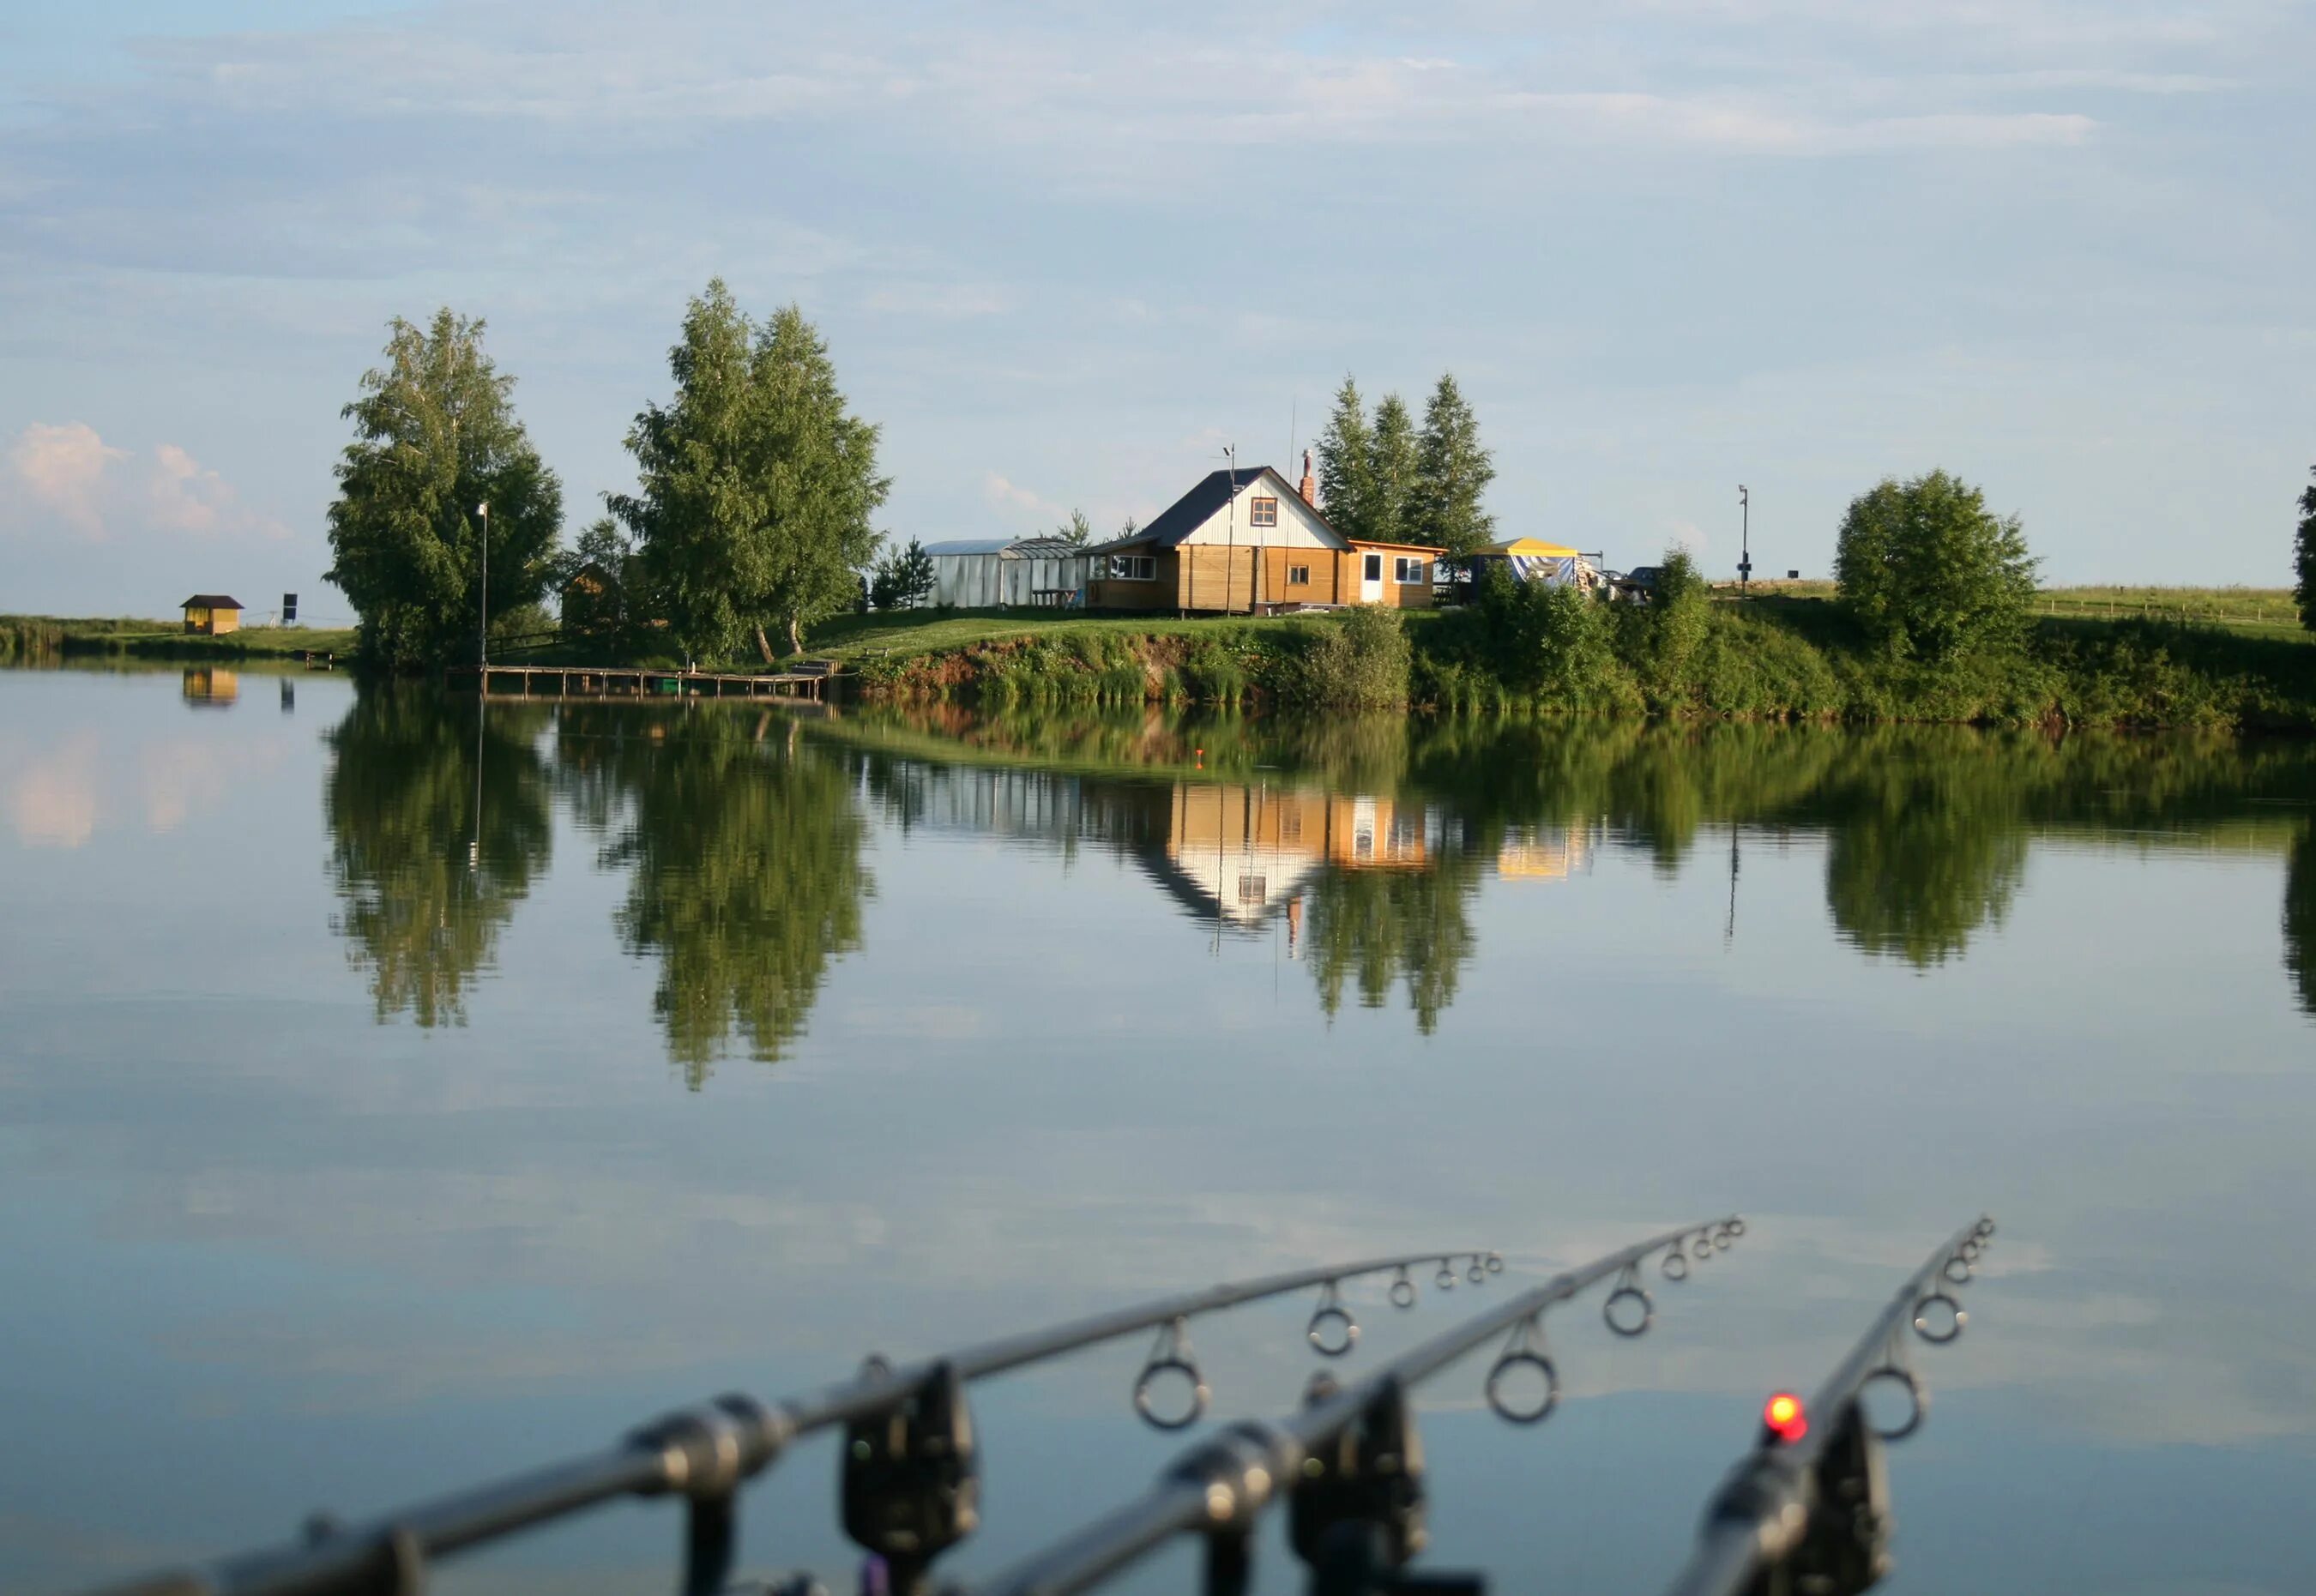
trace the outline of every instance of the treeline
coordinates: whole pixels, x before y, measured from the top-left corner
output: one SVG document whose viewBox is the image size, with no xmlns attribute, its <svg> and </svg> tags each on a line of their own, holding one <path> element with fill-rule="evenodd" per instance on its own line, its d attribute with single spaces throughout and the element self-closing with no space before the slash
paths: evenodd
<svg viewBox="0 0 2316 1596">
<path fill-rule="evenodd" d="M 1327 423 L 1315 443 L 1323 510 L 1335 529 L 1354 539 L 1426 545 L 1464 555 L 1494 540 L 1494 521 L 1480 502 L 1494 474 L 1492 452 L 1480 442 L 1477 419 L 1451 373 L 1440 376 L 1419 426 L 1397 394 L 1385 395 L 1370 414 L 1353 377 L 1346 376 Z"/>
<path fill-rule="evenodd" d="M 812 621 L 854 605 L 878 538 L 870 522 L 890 486 L 877 466 L 877 429 L 850 412 L 824 341 L 794 305 L 755 320 L 717 279 L 690 304 L 669 360 L 673 397 L 643 405 L 625 438 L 639 482 L 635 492 L 605 494 L 606 514 L 565 546 L 563 484 L 539 457 L 512 405 L 513 377 L 499 370 L 484 348 L 485 324 L 442 308 L 426 327 L 396 319 L 384 354 L 343 412 L 356 430 L 336 468 L 339 492 L 328 513 L 334 581 L 356 610 L 361 651 L 375 662 L 399 669 L 477 657 L 486 614 L 491 636 L 509 642 L 553 628 L 540 604 L 550 593 L 578 582 L 582 625 L 601 633 L 645 633 L 682 657 L 727 658 L 751 647 L 770 661 L 777 636 L 793 650 Z"/>
</svg>

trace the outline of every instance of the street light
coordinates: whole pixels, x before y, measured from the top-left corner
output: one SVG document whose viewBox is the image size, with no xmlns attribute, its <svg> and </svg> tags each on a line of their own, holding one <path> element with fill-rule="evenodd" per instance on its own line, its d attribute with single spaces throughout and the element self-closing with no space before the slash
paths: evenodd
<svg viewBox="0 0 2316 1596">
<path fill-rule="evenodd" d="M 1739 567 L 1741 581 L 1741 593 L 1746 590 L 1749 582 L 1750 568 L 1750 498 L 1748 487 L 1740 483 L 1741 519 L 1741 563 Z"/>
<path fill-rule="evenodd" d="M 488 503 L 484 501 L 477 504 L 477 512 L 481 521 L 481 581 L 478 598 L 478 664 L 487 669 L 487 595 Z M 486 691 L 486 674 L 480 678 Z"/>
</svg>

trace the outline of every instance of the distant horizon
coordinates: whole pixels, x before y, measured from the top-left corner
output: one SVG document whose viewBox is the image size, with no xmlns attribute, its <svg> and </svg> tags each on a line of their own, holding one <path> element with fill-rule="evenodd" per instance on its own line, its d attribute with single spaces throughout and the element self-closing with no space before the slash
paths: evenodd
<svg viewBox="0 0 2316 1596">
<path fill-rule="evenodd" d="M 1344 376 L 1413 403 L 1453 370 L 1495 455 L 1497 531 L 1599 549 L 1624 568 L 1686 545 L 1715 581 L 1734 579 L 1746 483 L 1756 574 L 1827 579 L 1842 507 L 1881 478 L 1947 468 L 2021 518 L 2047 585 L 2289 586 L 2294 504 L 2316 460 L 2316 322 L 2302 282 L 2316 228 L 2285 177 L 2316 155 L 2294 71 L 2316 43 L 2316 16 L 2287 4 L 1941 0 L 1885 16 L 1804 0 L 1568 4 L 1531 22 L 1480 3 L 1430 8 L 1418 31 L 1379 5 L 1255 13 L 1199 6 L 1126 24 L 1036 9 L 662 7 L 126 0 L 0 22 L 0 612 L 167 616 L 186 592 L 297 593 L 309 623 L 352 616 L 322 574 L 342 416 L 396 315 L 478 315 L 534 440 L 566 487 L 568 537 L 634 479 L 621 440 L 637 409 L 669 391 L 665 358 L 686 298 L 720 273 L 753 314 L 794 300 L 826 335 L 852 409 L 879 425 L 894 492 L 878 525 L 900 541 L 1026 536 L 1085 510 L 1099 537 L 1153 516 L 1237 448 L 1291 478 Z"/>
</svg>

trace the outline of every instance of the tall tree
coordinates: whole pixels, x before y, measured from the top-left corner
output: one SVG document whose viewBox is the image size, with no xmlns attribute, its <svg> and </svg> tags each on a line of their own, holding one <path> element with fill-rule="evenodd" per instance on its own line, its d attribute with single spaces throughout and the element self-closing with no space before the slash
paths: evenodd
<svg viewBox="0 0 2316 1596">
<path fill-rule="evenodd" d="M 2303 491 L 2298 505 L 2303 513 L 2298 528 L 2295 554 L 2296 581 L 2295 596 L 2303 626 L 2316 631 L 2316 484 Z M 2312 467 L 2312 476 L 2316 476 L 2316 467 Z"/>
<path fill-rule="evenodd" d="M 2035 567 L 2018 517 L 1999 517 L 1986 509 L 1982 492 L 1939 470 L 1902 483 L 1889 478 L 1851 502 L 1839 534 L 1835 572 L 1842 598 L 1870 637 L 1894 656 L 1942 663 L 2011 644 L 2025 632 L 2035 595 Z"/>
<path fill-rule="evenodd" d="M 1494 518 L 1481 508 L 1481 500 L 1495 474 L 1492 452 L 1481 444 L 1476 417 L 1451 374 L 1442 374 L 1428 403 L 1419 441 L 1418 486 L 1411 514 L 1410 540 L 1440 546 L 1454 554 L 1469 554 L 1494 540 Z"/>
<path fill-rule="evenodd" d="M 1367 537 L 1373 501 L 1372 472 L 1372 443 L 1365 406 L 1353 378 L 1348 375 L 1336 395 L 1335 407 L 1316 442 L 1321 506 L 1329 522 L 1346 536 Z"/>
<path fill-rule="evenodd" d="M 1056 526 L 1053 536 L 1076 547 L 1086 547 L 1092 540 L 1092 529 L 1090 519 L 1082 510 L 1073 508 L 1067 521 Z"/>
<path fill-rule="evenodd" d="M 361 651 L 381 663 L 403 667 L 472 655 L 483 600 L 486 552 L 489 609 L 500 613 L 537 603 L 548 587 L 562 515 L 561 484 L 533 448 L 510 403 L 514 378 L 500 374 L 483 349 L 484 323 L 444 307 L 425 328 L 396 317 L 391 324 L 385 364 L 362 377 L 361 395 L 342 411 L 357 430 L 334 471 L 341 492 L 327 513 L 334 563 L 325 577 L 345 593 L 358 617 Z"/>
<path fill-rule="evenodd" d="M 646 404 L 629 431 L 627 444 L 637 463 L 639 492 L 608 497 L 608 507 L 637 536 L 653 590 L 676 641 L 692 656 L 730 657 L 752 636 L 765 660 L 774 657 L 766 628 L 779 628 L 794 652 L 811 622 L 851 606 L 878 540 L 869 519 L 890 489 L 875 467 L 878 429 L 848 413 L 824 341 L 795 306 L 785 307 L 760 328 L 742 310 L 718 279 L 688 306 L 681 341 L 669 353 L 676 393 L 670 405 Z"/>
<path fill-rule="evenodd" d="M 1369 501 L 1367 517 L 1367 536 L 1385 542 L 1412 541 L 1414 512 L 1420 499 L 1420 449 L 1413 417 L 1397 394 L 1390 394 L 1378 403 L 1369 438 Z"/>
</svg>

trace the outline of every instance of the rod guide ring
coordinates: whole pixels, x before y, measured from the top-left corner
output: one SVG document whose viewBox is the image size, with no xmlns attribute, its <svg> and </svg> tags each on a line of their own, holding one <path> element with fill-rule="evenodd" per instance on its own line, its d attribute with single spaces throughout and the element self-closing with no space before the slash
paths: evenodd
<svg viewBox="0 0 2316 1596">
<path fill-rule="evenodd" d="M 1937 1344 L 1945 1344 L 1957 1339 L 1967 1322 L 1967 1316 L 1958 1300 L 1942 1290 L 1926 1294 L 1917 1301 L 1912 1321 L 1914 1329 L 1923 1339 Z M 1943 1305 L 1952 1312 L 1953 1321 L 1941 1334 L 1929 1328 L 1929 1311 L 1937 1305 Z"/>
</svg>

